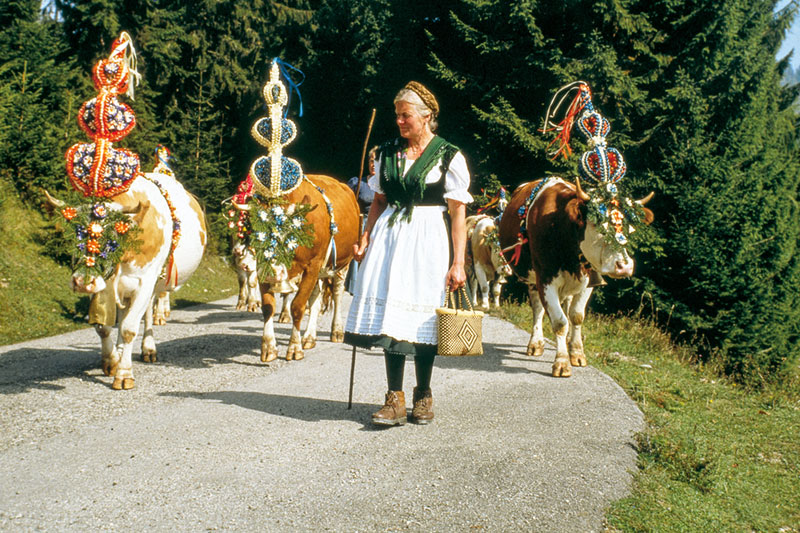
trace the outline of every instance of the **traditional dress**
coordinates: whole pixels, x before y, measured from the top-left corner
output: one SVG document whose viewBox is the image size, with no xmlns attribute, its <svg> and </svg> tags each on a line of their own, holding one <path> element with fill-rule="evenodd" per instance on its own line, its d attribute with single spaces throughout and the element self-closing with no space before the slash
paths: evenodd
<svg viewBox="0 0 800 533">
<path fill-rule="evenodd" d="M 436 347 L 437 335 L 435 308 L 443 305 L 445 294 L 445 279 L 451 263 L 451 242 L 449 225 L 446 221 L 447 198 L 467 204 L 473 200 L 468 191 L 470 178 L 465 159 L 458 148 L 435 136 L 418 161 L 405 158 L 403 150 L 407 141 L 400 139 L 383 145 L 376 161 L 376 172 L 368 184 L 373 191 L 386 195 L 387 206 L 374 225 L 367 250 L 361 265 L 345 329 L 345 342 L 362 347 L 377 346 L 394 350 L 398 343 Z M 396 165 L 395 182 L 391 181 L 392 172 L 387 172 L 383 165 Z M 408 182 L 419 177 L 418 185 Z M 412 348 L 408 353 L 419 354 Z"/>
</svg>

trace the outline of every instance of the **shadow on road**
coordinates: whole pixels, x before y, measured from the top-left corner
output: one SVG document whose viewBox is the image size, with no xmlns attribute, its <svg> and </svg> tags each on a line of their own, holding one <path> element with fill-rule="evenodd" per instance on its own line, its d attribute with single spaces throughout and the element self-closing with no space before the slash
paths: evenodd
<svg viewBox="0 0 800 533">
<path fill-rule="evenodd" d="M 353 409 L 347 409 L 347 402 L 334 400 L 243 391 L 191 392 L 166 392 L 159 395 L 182 398 L 189 398 L 226 404 L 257 411 L 276 416 L 286 417 L 307 422 L 318 422 L 326 420 L 339 421 L 345 420 L 363 423 L 371 419 L 371 413 L 375 411 L 381 406 L 374 404 L 353 403 Z M 362 430 L 367 431 L 380 431 L 386 428 L 376 427 L 371 424 L 365 424 Z"/>
</svg>

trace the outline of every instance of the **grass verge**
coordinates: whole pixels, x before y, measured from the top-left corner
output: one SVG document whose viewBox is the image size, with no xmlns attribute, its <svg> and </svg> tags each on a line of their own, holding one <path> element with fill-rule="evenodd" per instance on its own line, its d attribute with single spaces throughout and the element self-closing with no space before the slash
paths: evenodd
<svg viewBox="0 0 800 533">
<path fill-rule="evenodd" d="M 631 496 L 614 503 L 607 512 L 607 528 L 612 531 L 766 531 L 787 533 L 800 531 L 800 386 L 796 378 L 777 387 L 757 391 L 745 390 L 715 373 L 712 369 L 696 362 L 692 347 L 675 345 L 656 327 L 631 317 L 613 317 L 590 315 L 585 323 L 585 349 L 589 363 L 615 379 L 638 404 L 647 421 L 647 429 L 636 436 L 639 458 Z M 528 331 L 531 327 L 531 313 L 527 304 L 511 303 L 493 313 Z"/>
</svg>

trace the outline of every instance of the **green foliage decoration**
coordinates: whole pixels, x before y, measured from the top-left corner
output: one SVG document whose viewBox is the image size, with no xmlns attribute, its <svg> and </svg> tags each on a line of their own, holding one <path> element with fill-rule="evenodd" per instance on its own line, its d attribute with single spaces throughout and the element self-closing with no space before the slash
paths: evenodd
<svg viewBox="0 0 800 533">
<path fill-rule="evenodd" d="M 237 237 L 246 246 L 253 249 L 257 262 L 259 279 L 275 276 L 275 266 L 283 266 L 288 270 L 293 262 L 298 247 L 312 247 L 314 240 L 314 227 L 307 219 L 307 215 L 315 206 L 308 204 L 291 204 L 283 197 L 264 198 L 254 194 L 248 201 L 249 210 L 241 212 L 247 215 L 242 217 L 233 210 L 229 211 L 229 228 L 234 229 Z"/>
</svg>

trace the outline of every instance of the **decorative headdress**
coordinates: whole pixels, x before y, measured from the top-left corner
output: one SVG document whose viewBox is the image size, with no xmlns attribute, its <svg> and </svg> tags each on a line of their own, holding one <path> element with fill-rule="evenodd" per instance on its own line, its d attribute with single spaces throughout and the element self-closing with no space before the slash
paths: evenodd
<svg viewBox="0 0 800 533">
<path fill-rule="evenodd" d="M 418 82 L 414 81 L 409 81 L 404 88 L 417 94 L 425 105 L 432 111 L 434 118 L 438 116 L 440 108 L 437 100 L 433 94 L 425 86 Z"/>
<path fill-rule="evenodd" d="M 589 216 L 606 236 L 608 241 L 624 246 L 628 243 L 630 235 L 636 230 L 636 226 L 643 218 L 641 205 L 627 197 L 621 195 L 617 183 L 625 176 L 626 166 L 623 156 L 616 148 L 608 147 L 606 138 L 611 129 L 609 121 L 594 108 L 591 99 L 591 90 L 586 82 L 578 81 L 561 88 L 557 92 L 548 108 L 543 131 L 555 131 L 558 135 L 549 145 L 558 144 L 557 148 L 550 152 L 554 159 L 561 155 L 566 159 L 572 152 L 569 146 L 570 133 L 575 123 L 586 138 L 590 149 L 581 155 L 579 168 L 580 174 L 591 184 L 589 208 Z M 572 101 L 563 120 L 557 124 L 551 122 L 551 118 L 555 117 L 559 108 L 572 90 L 577 90 L 577 94 Z M 559 97 L 558 103 L 552 107 Z"/>
<path fill-rule="evenodd" d="M 66 153 L 66 169 L 71 185 L 89 200 L 88 205 L 64 207 L 61 212 L 68 224 L 68 239 L 73 240 L 72 255 L 75 271 L 97 276 L 106 276 L 118 262 L 125 250 L 133 244 L 133 225 L 126 215 L 109 207 L 104 200 L 127 191 L 135 179 L 141 175 L 138 155 L 130 150 L 113 148 L 113 143 L 127 136 L 136 124 L 135 116 L 131 108 L 117 99 L 118 95 L 125 93 L 132 98 L 134 84 L 141 78 L 135 68 L 136 54 L 130 37 L 125 31 L 113 43 L 109 57 L 98 62 L 92 70 L 94 85 L 98 92 L 96 97 L 84 103 L 79 111 L 77 119 L 80 126 L 93 142 L 75 144 Z"/>
<path fill-rule="evenodd" d="M 140 172 L 138 155 L 127 149 L 113 149 L 112 143 L 120 140 L 129 134 L 135 125 L 135 116 L 131 108 L 118 100 L 117 95 L 124 93 L 133 95 L 132 80 L 138 80 L 140 76 L 134 69 L 136 55 L 130 36 L 124 31 L 113 44 L 109 57 L 98 62 L 93 69 L 93 79 L 95 87 L 99 92 L 95 98 L 83 104 L 78 113 L 78 124 L 94 142 L 74 144 L 66 153 L 67 172 L 73 187 L 87 197 L 107 198 L 125 192 Z"/>
</svg>

